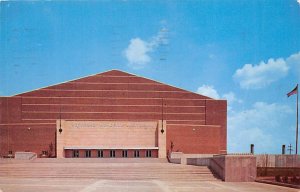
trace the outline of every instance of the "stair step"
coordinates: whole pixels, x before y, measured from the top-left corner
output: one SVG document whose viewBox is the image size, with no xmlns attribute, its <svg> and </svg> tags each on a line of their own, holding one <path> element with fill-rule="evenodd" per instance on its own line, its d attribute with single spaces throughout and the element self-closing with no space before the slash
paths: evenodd
<svg viewBox="0 0 300 192">
<path fill-rule="evenodd" d="M 30 163 L 26 162 L 10 163 L 0 163 L 0 177 L 34 178 L 94 178 L 101 179 L 124 180 L 137 180 L 152 179 L 165 180 L 186 181 L 218 181 L 218 178 L 215 177 L 208 167 L 204 166 L 198 166 L 175 164 L 154 161 L 150 162 L 147 158 L 147 162 L 144 161 L 129 163 L 118 162 L 118 161 L 105 163 L 106 162 L 97 163 L 98 159 L 92 161 L 92 163 L 85 159 L 68 159 L 61 162 L 59 160 L 47 159 L 46 160 L 36 159 Z"/>
</svg>

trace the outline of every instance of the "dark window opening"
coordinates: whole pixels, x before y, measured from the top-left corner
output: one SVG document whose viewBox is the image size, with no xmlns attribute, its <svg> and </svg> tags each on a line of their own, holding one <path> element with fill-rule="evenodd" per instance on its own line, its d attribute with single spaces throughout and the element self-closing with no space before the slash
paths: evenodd
<svg viewBox="0 0 300 192">
<path fill-rule="evenodd" d="M 146 157 L 152 157 L 152 151 L 150 150 L 146 150 Z"/>
<path fill-rule="evenodd" d="M 91 157 L 91 150 L 86 150 L 85 153 L 85 157 Z"/>
<path fill-rule="evenodd" d="M 110 150 L 110 157 L 113 157 L 111 158 L 115 157 L 115 150 Z"/>
<path fill-rule="evenodd" d="M 103 157 L 103 150 L 98 150 L 98 157 L 101 158 Z"/>
<path fill-rule="evenodd" d="M 134 157 L 139 157 L 139 150 L 135 150 L 134 153 Z"/>
<path fill-rule="evenodd" d="M 123 150 L 122 153 L 122 157 L 128 157 L 128 151 L 127 150 Z"/>
<path fill-rule="evenodd" d="M 73 150 L 73 157 L 74 157 L 78 158 L 79 156 L 79 150 Z"/>
</svg>

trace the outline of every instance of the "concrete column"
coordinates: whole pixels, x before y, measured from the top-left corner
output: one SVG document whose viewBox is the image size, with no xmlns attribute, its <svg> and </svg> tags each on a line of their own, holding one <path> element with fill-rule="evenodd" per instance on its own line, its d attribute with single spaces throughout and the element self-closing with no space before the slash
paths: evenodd
<svg viewBox="0 0 300 192">
<path fill-rule="evenodd" d="M 158 128 L 156 129 L 158 129 L 157 134 L 158 132 L 158 157 L 161 158 L 166 158 L 166 136 L 167 132 L 166 127 L 166 123 L 165 119 L 164 121 L 159 120 L 158 124 Z M 163 127 L 163 132 L 161 131 L 162 129 Z"/>
<path fill-rule="evenodd" d="M 183 153 L 181 159 L 181 164 L 186 165 L 187 165 L 187 158 Z"/>
<path fill-rule="evenodd" d="M 57 154 L 57 158 L 65 158 L 64 148 L 65 144 L 65 135 L 66 131 L 64 124 L 65 126 L 65 120 L 61 120 L 61 123 L 60 120 L 57 120 L 56 123 L 56 135 L 57 133 L 56 137 L 57 141 L 56 146 Z M 61 133 L 59 132 L 60 126 L 61 125 L 62 132 Z"/>
</svg>

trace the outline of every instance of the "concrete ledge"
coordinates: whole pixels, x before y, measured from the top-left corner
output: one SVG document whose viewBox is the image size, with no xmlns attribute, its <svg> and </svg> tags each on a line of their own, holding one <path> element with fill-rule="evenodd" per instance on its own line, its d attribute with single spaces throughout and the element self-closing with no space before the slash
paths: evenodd
<svg viewBox="0 0 300 192">
<path fill-rule="evenodd" d="M 170 162 L 173 163 L 187 165 L 192 165 L 205 166 L 209 166 L 209 161 L 213 156 L 213 154 L 185 154 L 181 152 L 172 152 L 170 155 Z"/>
<path fill-rule="evenodd" d="M 15 152 L 15 159 L 22 160 L 31 160 L 37 158 L 37 154 L 32 152 Z"/>
</svg>

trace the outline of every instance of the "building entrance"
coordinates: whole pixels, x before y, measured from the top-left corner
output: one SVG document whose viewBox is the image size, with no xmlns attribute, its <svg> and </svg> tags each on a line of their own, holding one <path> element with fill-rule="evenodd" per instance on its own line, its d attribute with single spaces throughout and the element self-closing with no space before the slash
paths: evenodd
<svg viewBox="0 0 300 192">
<path fill-rule="evenodd" d="M 57 122 L 57 157 L 60 158 L 159 158 L 166 158 L 166 132 L 161 132 L 159 128 L 159 122 L 155 121 L 145 121 L 141 122 L 125 121 L 69 121 L 63 120 Z"/>
</svg>

